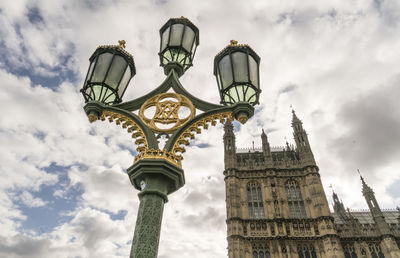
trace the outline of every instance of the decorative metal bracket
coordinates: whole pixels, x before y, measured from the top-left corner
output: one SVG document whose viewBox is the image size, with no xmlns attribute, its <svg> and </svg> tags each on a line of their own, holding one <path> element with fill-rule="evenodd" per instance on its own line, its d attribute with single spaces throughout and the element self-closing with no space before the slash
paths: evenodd
<svg viewBox="0 0 400 258">
<path fill-rule="evenodd" d="M 161 85 L 151 92 L 141 97 L 131 101 L 110 106 L 94 101 L 89 102 L 83 107 L 91 123 L 99 119 L 104 121 L 106 118 L 111 122 L 115 121 L 117 125 L 120 125 L 130 133 L 135 140 L 134 144 L 138 145 L 137 149 L 138 155 L 135 157 L 134 162 L 145 159 L 163 159 L 178 167 L 182 167 L 182 155 L 185 151 L 185 146 L 190 145 L 190 140 L 195 138 L 195 133 L 200 134 L 202 129 L 206 130 L 210 125 L 214 126 L 219 122 L 224 123 L 226 119 L 232 120 L 237 118 L 241 123 L 245 123 L 249 117 L 253 116 L 254 108 L 249 104 L 240 102 L 230 106 L 223 106 L 203 101 L 195 97 L 185 90 L 180 83 L 177 75 L 173 69 Z M 146 120 L 143 114 L 143 109 L 151 105 L 158 105 L 154 101 L 159 99 L 164 96 L 175 97 L 181 102 L 174 103 L 170 102 L 166 103 L 171 106 L 171 110 L 165 112 L 166 119 L 165 123 L 177 121 L 178 126 L 174 126 L 172 130 L 167 130 L 168 133 L 172 133 L 163 150 L 159 149 L 156 134 L 164 131 L 155 128 L 153 121 Z M 189 119 L 183 120 L 179 120 L 176 115 L 175 105 L 182 105 L 188 107 L 192 113 Z M 193 116 L 195 108 L 205 112 L 194 117 Z M 131 112 L 140 109 L 139 116 Z M 171 88 L 178 94 L 172 93 L 166 93 Z M 157 114 L 157 119 L 161 118 L 162 114 Z M 154 100 L 151 104 L 148 100 Z"/>
</svg>

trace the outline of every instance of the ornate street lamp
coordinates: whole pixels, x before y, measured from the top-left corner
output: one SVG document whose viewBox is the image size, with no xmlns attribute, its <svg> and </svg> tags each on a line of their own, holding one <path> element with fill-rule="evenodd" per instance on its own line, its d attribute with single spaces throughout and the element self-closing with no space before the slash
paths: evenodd
<svg viewBox="0 0 400 258">
<path fill-rule="evenodd" d="M 182 17 L 180 18 L 171 18 L 160 30 L 160 35 L 161 39 L 160 44 L 160 50 L 159 54 L 160 58 L 160 65 L 164 67 L 165 74 L 168 75 L 171 69 L 175 69 L 178 75 L 181 76 L 185 71 L 191 67 L 197 46 L 199 45 L 199 29 L 186 18 Z"/>
<path fill-rule="evenodd" d="M 81 91 L 86 102 L 84 109 L 90 121 L 103 120 L 114 121 L 128 131 L 135 140 L 137 155 L 132 166 L 126 170 L 133 186 L 140 191 L 138 195 L 140 202 L 130 257 L 141 258 L 157 258 L 163 208 L 169 194 L 181 188 L 185 182 L 182 166 L 182 155 L 192 139 L 204 129 L 229 120 L 237 119 L 244 124 L 254 113 L 254 106 L 258 101 L 260 91 L 259 82 L 259 57 L 249 46 L 233 44 L 227 47 L 216 56 L 214 64 L 214 73 L 217 77 L 218 86 L 220 91 L 222 105 L 215 104 L 203 101 L 190 94 L 180 83 L 179 78 L 192 64 L 196 48 L 199 43 L 199 31 L 187 18 L 170 19 L 160 30 L 161 40 L 159 53 L 161 64 L 167 77 L 164 82 L 149 93 L 136 99 L 120 103 L 129 81 L 136 72 L 132 56 L 124 50 L 125 41 L 121 41 L 119 46 L 101 46 L 91 55 L 88 73 Z M 157 139 L 164 136 L 168 139 L 162 148 Z M 203 112 L 196 115 L 196 110 Z M 139 111 L 137 116 L 133 111 Z"/>
<path fill-rule="evenodd" d="M 231 105 L 238 102 L 247 102 L 254 105 L 259 103 L 259 95 L 261 91 L 259 83 L 259 71 L 260 57 L 247 45 L 238 45 L 236 40 L 231 40 L 231 44 L 222 50 L 214 59 L 214 75 L 216 76 L 221 98 L 221 103 L 225 105 Z"/>
<path fill-rule="evenodd" d="M 90 58 L 90 64 L 86 78 L 81 92 L 82 92 L 86 102 L 91 101 L 99 101 L 105 104 L 110 105 L 122 102 L 122 97 L 130 80 L 136 73 L 133 57 L 129 53 L 124 50 L 125 46 L 125 40 L 120 40 L 119 45 L 99 46 Z"/>
</svg>

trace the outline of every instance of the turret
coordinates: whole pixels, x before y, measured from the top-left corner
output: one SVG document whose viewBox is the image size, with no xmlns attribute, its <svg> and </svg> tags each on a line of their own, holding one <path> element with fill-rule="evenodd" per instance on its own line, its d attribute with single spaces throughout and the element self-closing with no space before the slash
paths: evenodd
<svg viewBox="0 0 400 258">
<path fill-rule="evenodd" d="M 360 177 L 362 184 L 362 192 L 373 218 L 379 229 L 383 235 L 391 233 L 389 227 L 384 218 L 383 214 L 375 197 L 374 190 L 373 192 L 372 188 L 367 185 L 364 179 L 360 173 Z"/>
<path fill-rule="evenodd" d="M 235 136 L 233 130 L 233 126 L 230 120 L 225 121 L 224 130 L 225 132 L 223 136 L 224 146 L 224 153 L 225 165 L 225 169 L 230 168 L 234 168 L 235 162 L 236 151 L 235 140 Z"/>
<path fill-rule="evenodd" d="M 333 203 L 334 212 L 340 216 L 343 220 L 345 220 L 349 218 L 348 214 L 346 212 L 345 208 L 343 204 L 339 199 L 336 193 L 333 190 L 333 196 L 334 205 Z"/>
<path fill-rule="evenodd" d="M 292 110 L 292 115 L 293 113 L 292 120 L 293 135 L 296 143 L 296 148 L 299 153 L 300 159 L 304 162 L 309 163 L 315 165 L 315 162 L 313 154 L 309 143 L 307 134 L 305 130 L 303 128 L 302 122 L 296 115 L 294 110 Z"/>
<path fill-rule="evenodd" d="M 262 138 L 262 147 L 264 158 L 265 164 L 267 167 L 272 166 L 273 162 L 270 147 L 270 145 L 268 141 L 268 138 L 266 134 L 262 128 L 261 140 Z"/>
</svg>

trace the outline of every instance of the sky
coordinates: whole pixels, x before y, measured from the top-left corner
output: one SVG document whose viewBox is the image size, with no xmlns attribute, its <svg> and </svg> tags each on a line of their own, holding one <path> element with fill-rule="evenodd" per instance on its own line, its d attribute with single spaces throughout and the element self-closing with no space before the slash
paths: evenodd
<svg viewBox="0 0 400 258">
<path fill-rule="evenodd" d="M 366 203 L 362 196 L 357 169 L 361 171 L 366 181 L 374 190 L 381 208 L 394 208 L 400 204 L 400 110 L 398 102 L 400 95 L 400 4 L 399 0 L 255 1 L 112 0 L 15 0 L 0 2 L 0 110 L 4 110 L 0 119 L 0 257 L 125 257 L 129 254 L 139 202 L 136 191 L 130 184 L 126 170 L 133 163 L 135 146 L 129 134 L 114 124 L 102 122 L 89 123 L 83 109 L 84 102 L 80 92 L 89 64 L 88 59 L 98 45 L 117 44 L 117 40 L 126 39 L 126 50 L 134 56 L 137 73 L 128 87 L 123 100 L 136 98 L 154 89 L 165 79 L 157 54 L 159 50 L 159 29 L 170 17 L 188 17 L 200 29 L 200 43 L 192 66 L 181 78 L 181 82 L 192 94 L 210 102 L 219 103 L 219 96 L 213 70 L 213 57 L 233 39 L 250 45 L 261 58 L 260 72 L 261 96 L 254 116 L 243 126 L 235 124 L 237 147 L 261 147 L 261 128 L 266 131 L 272 146 L 283 146 L 285 142 L 294 143 L 291 126 L 291 105 L 295 110 L 307 132 L 329 203 L 333 188 L 348 208 L 366 209 Z M 170 196 L 164 210 L 159 252 L 159 258 L 184 257 L 227 257 L 225 194 L 223 172 L 222 126 L 218 125 L 198 135 L 184 154 L 183 166 L 187 184 Z"/>
</svg>

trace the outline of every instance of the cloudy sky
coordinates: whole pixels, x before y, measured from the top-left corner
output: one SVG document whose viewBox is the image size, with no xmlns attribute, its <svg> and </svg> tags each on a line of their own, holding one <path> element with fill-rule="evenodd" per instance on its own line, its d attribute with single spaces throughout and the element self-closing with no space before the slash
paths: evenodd
<svg viewBox="0 0 400 258">
<path fill-rule="evenodd" d="M 181 79 L 182 84 L 192 93 L 208 101 L 219 103 L 217 87 L 212 73 L 214 56 L 233 39 L 249 44 L 261 57 L 261 86 L 263 91 L 254 117 L 244 126 L 236 126 L 237 146 L 261 146 L 261 128 L 266 129 L 272 146 L 284 145 L 285 137 L 292 143 L 290 104 L 294 107 L 308 133 L 324 186 L 330 202 L 331 184 L 347 206 L 355 209 L 366 208 L 356 170 L 360 169 L 369 184 L 374 190 L 382 208 L 393 208 L 400 204 L 400 106 L 400 2 L 396 0 L 300 1 L 241 1 L 116 0 L 112 1 L 100 0 L 14 0 L 0 2 L 0 108 L 3 112 L 0 119 L 0 257 L 126 257 L 130 248 L 138 206 L 137 192 L 130 184 L 125 170 L 133 163 L 134 145 L 129 134 L 114 124 L 99 122 L 90 125 L 83 111 L 83 99 L 79 92 L 88 66 L 88 59 L 98 45 L 115 44 L 121 39 L 127 40 L 127 50 L 134 55 L 137 71 L 124 97 L 128 99 L 138 97 L 159 85 L 165 78 L 158 61 L 159 29 L 170 17 L 187 16 L 200 30 L 200 44 L 192 67 Z M 165 208 L 158 257 L 226 257 L 225 197 L 223 176 L 222 127 L 217 125 L 198 137 L 184 155 L 183 167 L 186 175 L 186 186 L 170 196 Z"/>
</svg>

